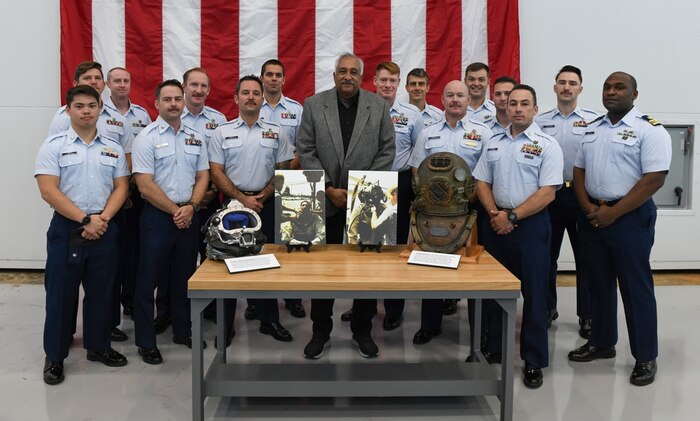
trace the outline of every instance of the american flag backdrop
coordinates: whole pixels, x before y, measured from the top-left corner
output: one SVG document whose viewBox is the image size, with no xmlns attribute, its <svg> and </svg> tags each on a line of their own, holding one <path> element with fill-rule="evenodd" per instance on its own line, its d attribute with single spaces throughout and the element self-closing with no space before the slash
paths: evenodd
<svg viewBox="0 0 700 421">
<path fill-rule="evenodd" d="M 333 86 L 332 74 L 335 59 L 341 52 L 352 51 L 365 61 L 364 88 L 373 91 L 372 78 L 376 64 L 389 59 L 400 65 L 403 77 L 413 67 L 424 67 L 430 76 L 431 88 L 427 102 L 438 105 L 441 88 L 450 80 L 463 78 L 464 68 L 473 61 L 484 61 L 491 67 L 492 79 L 506 74 L 519 80 L 520 47 L 519 38 L 518 0 L 144 0 L 61 0 L 61 93 L 72 86 L 74 68 L 82 61 L 91 59 L 100 62 L 105 70 L 117 66 L 126 67 L 132 74 L 132 100 L 153 112 L 154 88 L 164 79 L 181 79 L 185 70 L 197 66 L 205 67 L 211 78 L 212 90 L 207 104 L 225 113 L 230 120 L 237 112 L 233 97 L 238 77 L 248 74 L 259 74 L 261 64 L 269 58 L 279 58 L 286 66 L 284 94 L 300 101 L 315 93 Z"/>
</svg>

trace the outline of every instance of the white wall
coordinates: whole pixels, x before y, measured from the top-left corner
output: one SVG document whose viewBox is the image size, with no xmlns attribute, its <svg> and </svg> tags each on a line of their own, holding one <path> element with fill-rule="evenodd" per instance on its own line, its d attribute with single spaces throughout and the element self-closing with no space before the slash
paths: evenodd
<svg viewBox="0 0 700 421">
<path fill-rule="evenodd" d="M 578 1 L 546 0 L 521 0 L 520 5 L 522 80 L 537 89 L 541 111 L 554 107 L 555 98 L 551 90 L 555 73 L 564 64 L 576 64 L 584 72 L 584 91 L 580 98 L 580 105 L 604 112 L 600 99 L 601 86 L 606 76 L 614 70 L 623 70 L 635 75 L 639 83 L 638 108 L 667 124 L 700 124 L 700 106 L 697 99 L 697 83 L 700 54 L 695 44 L 700 38 L 700 27 L 697 22 L 700 5 L 692 0 L 678 0 L 662 3 L 657 0 L 600 0 Z M 41 199 L 32 175 L 36 152 L 46 135 L 51 117 L 59 105 L 59 0 L 25 0 L 3 10 L 0 16 L 0 43 L 4 65 L 0 67 L 0 80 L 4 83 L 0 95 L 0 125 L 3 129 L 1 144 L 3 164 L 0 168 L 0 192 L 3 199 L 0 208 L 0 268 L 42 268 L 45 260 L 45 234 L 52 212 Z M 652 257 L 654 268 L 662 269 L 700 268 L 700 251 L 695 245 L 700 237 L 700 221 L 693 205 L 692 210 L 659 210 L 656 241 Z M 691 196 L 700 198 L 700 169 L 695 168 Z M 567 248 L 560 259 L 562 268 L 571 268 L 571 252 Z M 694 147 L 696 162 L 700 150 Z"/>
<path fill-rule="evenodd" d="M 643 112 L 651 115 L 666 124 L 692 124 L 700 128 L 700 105 L 697 86 L 700 53 L 696 44 L 700 37 L 700 28 L 697 24 L 700 6 L 696 1 L 680 0 L 661 2 L 654 0 L 599 0 L 577 1 L 545 0 L 520 0 L 521 57 L 521 79 L 536 89 L 541 112 L 552 108 L 556 100 L 552 90 L 556 71 L 565 64 L 572 64 L 583 69 L 584 90 L 578 100 L 581 106 L 604 112 L 601 101 L 602 83 L 612 71 L 622 70 L 634 75 L 638 81 L 639 95 L 636 105 Z M 696 211 L 700 205 L 700 166 L 692 168 L 693 180 L 691 195 L 691 210 L 660 210 L 656 228 L 656 239 L 652 254 L 652 266 L 657 269 L 700 268 L 700 249 L 696 245 L 700 236 L 700 220 Z M 568 247 L 560 258 L 560 268 L 573 269 L 573 255 Z M 694 146 L 693 162 L 699 162 L 700 148 Z"/>
</svg>

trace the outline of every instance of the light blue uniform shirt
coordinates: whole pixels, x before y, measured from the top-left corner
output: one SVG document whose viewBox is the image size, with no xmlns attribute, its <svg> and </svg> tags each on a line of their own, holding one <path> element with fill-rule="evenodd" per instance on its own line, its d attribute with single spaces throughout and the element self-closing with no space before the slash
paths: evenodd
<svg viewBox="0 0 700 421">
<path fill-rule="evenodd" d="M 195 115 L 188 110 L 187 107 L 184 107 L 181 119 L 185 125 L 197 131 L 204 136 L 205 147 L 208 147 L 209 141 L 215 130 L 220 124 L 224 124 L 227 120 L 224 114 L 208 106 L 204 106 L 203 110 L 199 114 Z"/>
<path fill-rule="evenodd" d="M 125 114 L 122 114 L 127 122 L 127 126 L 131 129 L 134 138 L 148 125 L 152 123 L 152 121 L 146 109 L 136 104 L 129 102 L 129 108 Z M 105 107 L 115 112 L 120 113 L 120 112 L 114 104 L 110 96 L 104 102 Z"/>
<path fill-rule="evenodd" d="M 432 105 L 426 103 L 425 108 L 421 111 L 421 115 L 423 119 L 424 125 L 427 126 L 442 119 L 445 113 L 440 109 Z"/>
<path fill-rule="evenodd" d="M 492 190 L 496 205 L 500 208 L 513 209 L 520 205 L 543 186 L 558 186 L 562 185 L 563 162 L 562 151 L 556 140 L 542 132 L 536 123 L 532 123 L 528 128 L 513 139 L 511 135 L 509 126 L 505 132 L 499 135 L 495 135 L 486 143 L 484 152 L 479 161 L 473 174 L 476 179 L 491 184 Z"/>
<path fill-rule="evenodd" d="M 497 110 L 493 101 L 487 98 L 477 109 L 474 109 L 470 106 L 468 106 L 468 115 L 470 120 L 474 121 L 490 126 L 491 124 L 491 120 L 495 119 Z"/>
<path fill-rule="evenodd" d="M 669 134 L 662 125 L 651 125 L 635 107 L 616 124 L 612 125 L 607 115 L 589 125 L 585 130 L 574 165 L 585 170 L 585 186 L 589 195 L 596 199 L 607 200 L 616 200 L 624 197 L 641 178 L 644 174 L 669 170 L 672 154 L 671 139 Z"/>
<path fill-rule="evenodd" d="M 296 144 L 297 131 L 301 121 L 303 106 L 298 102 L 282 95 L 279 101 L 273 109 L 265 98 L 260 113 L 260 118 L 264 120 L 269 121 L 278 125 L 283 135 L 294 148 Z"/>
<path fill-rule="evenodd" d="M 111 138 L 103 136 L 99 131 L 95 139 L 89 145 L 84 142 L 70 126 L 67 131 L 50 137 L 43 143 L 37 156 L 34 175 L 50 175 L 60 177 L 59 188 L 76 207 L 89 214 L 98 212 L 103 210 L 109 197 L 114 189 L 114 178 L 129 176 L 124 152 L 121 146 Z"/>
<path fill-rule="evenodd" d="M 410 167 L 418 168 L 423 160 L 431 154 L 439 152 L 449 152 L 457 154 L 465 160 L 470 170 L 473 171 L 482 153 L 484 144 L 493 136 L 490 129 L 484 125 L 470 120 L 466 115 L 463 119 L 459 121 L 453 130 L 445 119 L 424 128 L 413 150 L 410 160 Z"/>
<path fill-rule="evenodd" d="M 487 124 L 491 130 L 494 136 L 495 135 L 500 134 L 504 132 L 508 126 L 504 126 L 499 123 L 496 117 L 493 117 L 495 118 L 491 119 L 489 124 Z"/>
<path fill-rule="evenodd" d="M 569 181 L 573 180 L 573 167 L 575 158 L 588 122 L 592 122 L 599 115 L 592 110 L 582 109 L 577 107 L 569 116 L 564 117 L 557 108 L 552 109 L 537 116 L 535 120 L 542 131 L 556 139 L 562 149 L 564 161 L 564 172 L 563 176 L 565 181 Z"/>
<path fill-rule="evenodd" d="M 155 182 L 173 203 L 184 203 L 190 201 L 195 180 L 196 172 L 209 169 L 207 149 L 201 134 L 183 123 L 176 134 L 172 127 L 159 116 L 156 121 L 147 126 L 137 137 L 132 158 L 133 173 L 152 174 Z"/>
<path fill-rule="evenodd" d="M 240 191 L 260 191 L 265 187 L 274 174 L 275 170 L 275 164 L 293 159 L 293 150 L 291 144 L 281 135 L 279 126 L 271 122 L 259 119 L 250 129 L 241 117 L 221 125 L 215 130 L 209 145 L 209 158 L 211 162 L 224 165 L 226 175 Z"/>
<path fill-rule="evenodd" d="M 405 104 L 396 99 L 389 111 L 395 131 L 395 138 L 396 150 L 394 162 L 391 171 L 402 171 L 410 169 L 409 160 L 413 148 L 424 125 L 420 112 L 417 107 L 410 104 Z"/>
<path fill-rule="evenodd" d="M 118 112 L 103 106 L 98 119 L 97 127 L 100 132 L 118 142 L 123 149 L 125 153 L 129 154 L 132 152 L 132 148 L 134 137 L 132 131 L 128 129 L 128 124 L 125 118 Z M 62 106 L 56 113 L 49 128 L 49 136 L 66 131 L 70 128 L 70 118 L 66 112 L 66 106 Z"/>
</svg>

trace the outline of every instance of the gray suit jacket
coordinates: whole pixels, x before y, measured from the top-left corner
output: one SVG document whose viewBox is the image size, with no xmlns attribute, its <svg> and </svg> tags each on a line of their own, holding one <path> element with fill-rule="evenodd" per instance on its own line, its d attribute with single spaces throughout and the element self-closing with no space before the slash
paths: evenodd
<svg viewBox="0 0 700 421">
<path fill-rule="evenodd" d="M 325 171 L 326 183 L 330 182 L 333 187 L 348 189 L 348 170 L 364 170 L 387 171 L 391 170 L 395 153 L 395 133 L 386 100 L 376 94 L 360 89 L 357 114 L 347 153 L 344 152 L 338 107 L 336 87 L 312 96 L 305 101 L 296 146 L 302 169 L 321 169 Z M 337 212 L 337 208 L 327 199 L 326 204 L 326 213 L 329 217 Z"/>
</svg>

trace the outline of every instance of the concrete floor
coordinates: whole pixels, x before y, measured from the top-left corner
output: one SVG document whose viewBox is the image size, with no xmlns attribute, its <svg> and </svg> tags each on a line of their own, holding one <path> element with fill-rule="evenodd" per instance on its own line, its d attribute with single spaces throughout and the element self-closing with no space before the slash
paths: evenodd
<svg viewBox="0 0 700 421">
<path fill-rule="evenodd" d="M 140 361 L 132 340 L 113 346 L 129 358 L 129 364 L 122 368 L 110 368 L 86 360 L 79 332 L 65 364 L 66 381 L 58 386 L 46 386 L 42 380 L 42 330 L 44 314 L 44 291 L 41 285 L 0 284 L 0 420 L 187 420 L 191 418 L 191 390 L 190 349 L 170 343 L 170 331 L 157 337 L 166 363 L 152 367 Z M 655 384 L 641 388 L 630 385 L 628 380 L 634 361 L 630 354 L 622 307 L 619 313 L 620 338 L 617 358 L 589 363 L 571 363 L 565 358 L 569 350 L 585 342 L 577 336 L 577 319 L 574 314 L 575 288 L 560 287 L 560 316 L 550 331 L 550 367 L 544 370 L 544 386 L 536 391 L 522 386 L 520 371 L 522 363 L 516 355 L 514 419 L 519 421 L 534 420 L 588 421 L 593 420 L 697 420 L 697 392 L 700 388 L 700 357 L 696 351 L 700 346 L 700 338 L 694 325 L 700 318 L 700 289 L 695 286 L 657 287 L 660 344 L 659 371 Z M 499 403 L 495 397 L 478 398 L 375 399 L 246 399 L 208 398 L 204 412 L 207 419 L 274 420 L 279 419 L 316 420 L 498 420 Z M 418 327 L 419 303 L 407 302 L 403 328 L 387 333 L 381 329 L 382 306 L 373 332 L 380 347 L 380 361 L 405 361 L 462 359 L 466 356 L 468 331 L 465 302 L 460 303 L 459 315 L 445 317 L 443 335 L 421 347 L 410 342 Z M 311 335 L 309 319 L 294 319 L 281 309 L 282 323 L 295 335 L 294 343 L 281 343 L 257 332 L 258 323 L 244 320 L 239 307 L 236 323 L 237 335 L 229 352 L 230 358 L 239 361 L 303 361 L 302 350 Z M 350 346 L 350 326 L 339 321 L 339 314 L 349 307 L 349 302 L 340 300 L 336 302 L 335 327 L 330 350 L 320 361 L 312 362 L 362 360 Z M 212 346 L 215 325 L 205 321 L 205 337 Z M 127 319 L 121 324 L 126 333 L 133 337 L 133 322 Z M 212 360 L 213 351 L 211 347 L 205 351 L 205 362 Z"/>
</svg>

